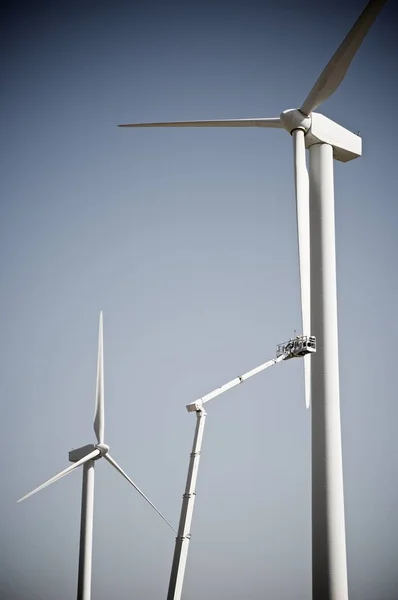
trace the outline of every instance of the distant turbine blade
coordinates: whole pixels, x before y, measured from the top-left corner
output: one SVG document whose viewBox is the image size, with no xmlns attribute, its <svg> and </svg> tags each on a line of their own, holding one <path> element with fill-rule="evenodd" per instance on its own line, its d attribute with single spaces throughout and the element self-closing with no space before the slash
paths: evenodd
<svg viewBox="0 0 398 600">
<path fill-rule="evenodd" d="M 103 358 L 103 314 L 101 310 L 99 324 L 98 352 L 97 367 L 96 396 L 96 400 L 94 422 L 94 429 L 99 445 L 104 443 L 104 381 Z"/>
<path fill-rule="evenodd" d="M 302 328 L 302 333 L 307 336 L 311 335 L 310 272 L 310 222 L 309 199 L 309 180 L 306 162 L 304 132 L 303 130 L 299 129 L 292 132 L 294 148 L 294 168 L 295 180 L 297 224 L 299 259 L 301 298 Z M 310 354 L 304 357 L 305 398 L 306 406 L 309 409 L 311 391 Z"/>
<path fill-rule="evenodd" d="M 242 119 L 203 120 L 195 121 L 162 122 L 140 123 L 122 124 L 117 127 L 137 127 L 135 128 L 144 127 L 256 127 L 283 128 L 279 117 L 275 118 L 264 118 Z"/>
<path fill-rule="evenodd" d="M 300 109 L 301 112 L 308 115 L 333 94 L 342 82 L 360 45 L 384 4 L 387 0 L 370 0 L 366 7 L 337 50 L 327 65 L 322 72 L 308 96 Z"/>
<path fill-rule="evenodd" d="M 108 453 L 103 456 L 137 491 L 150 505 L 159 515 L 169 526 L 176 534 L 177 532 L 171 524 L 149 499 L 142 491 L 128 476 L 121 468 L 111 456 Z"/>
<path fill-rule="evenodd" d="M 86 462 L 94 458 L 100 454 L 100 451 L 96 449 L 78 461 L 74 463 L 67 468 L 56 475 L 32 491 L 17 501 L 19 503 L 48 486 L 67 475 L 80 466 Z"/>
</svg>

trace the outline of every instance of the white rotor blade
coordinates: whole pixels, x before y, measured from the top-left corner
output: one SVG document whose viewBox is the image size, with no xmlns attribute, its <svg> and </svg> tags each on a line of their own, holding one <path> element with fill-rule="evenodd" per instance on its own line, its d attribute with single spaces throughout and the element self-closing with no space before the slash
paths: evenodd
<svg viewBox="0 0 398 600">
<path fill-rule="evenodd" d="M 387 0 L 370 0 L 366 7 L 337 50 L 327 65 L 322 72 L 300 109 L 301 112 L 308 115 L 333 94 L 339 86 L 344 78 L 354 57 L 369 29 Z"/>
<path fill-rule="evenodd" d="M 309 409 L 311 402 L 311 354 L 308 354 L 303 357 L 304 363 L 304 375 L 305 397 L 305 401 L 306 409 Z"/>
<path fill-rule="evenodd" d="M 78 461 L 74 463 L 67 468 L 56 475 L 17 501 L 18 503 L 24 500 L 48 486 L 67 475 L 80 466 L 86 462 L 94 458 L 100 454 L 100 450 L 96 449 Z"/>
<path fill-rule="evenodd" d="M 188 121 L 168 122 L 135 123 L 117 125 L 120 127 L 195 127 L 256 127 L 283 128 L 279 117 L 276 118 L 265 118 L 243 119 L 233 119 L 211 120 Z"/>
<path fill-rule="evenodd" d="M 302 333 L 307 336 L 311 335 L 311 315 L 310 292 L 310 223 L 309 200 L 309 181 L 306 161 L 304 131 L 300 129 L 292 132 L 294 148 L 294 166 L 296 201 L 298 242 L 301 297 L 302 327 Z M 304 359 L 305 397 L 306 407 L 308 408 L 310 404 L 311 385 L 310 372 L 311 363 L 309 354 Z"/>
<path fill-rule="evenodd" d="M 99 445 L 104 443 L 104 381 L 103 358 L 103 315 L 101 310 L 99 324 L 98 350 L 97 367 L 96 396 L 94 423 L 94 429 Z"/>
<path fill-rule="evenodd" d="M 177 532 L 171 524 L 149 499 L 142 491 L 128 476 L 121 468 L 111 456 L 108 453 L 103 456 L 137 491 L 150 505 L 159 515 L 169 526 L 176 534 Z"/>
</svg>

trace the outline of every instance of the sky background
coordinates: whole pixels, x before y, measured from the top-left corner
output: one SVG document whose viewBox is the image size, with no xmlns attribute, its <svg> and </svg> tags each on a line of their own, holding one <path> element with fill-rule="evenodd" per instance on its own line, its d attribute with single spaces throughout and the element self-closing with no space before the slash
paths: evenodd
<svg viewBox="0 0 398 600">
<path fill-rule="evenodd" d="M 284 130 L 244 129 L 121 130 L 118 122 L 278 116 L 282 110 L 300 105 L 321 71 L 361 11 L 365 0 L 278 2 L 74 2 L 3 3 L 1 20 L 0 223 L 1 406 L 0 593 L 2 600 L 67 600 L 76 594 L 81 485 L 81 472 L 76 472 L 20 505 L 17 499 L 68 465 L 68 450 L 94 441 L 93 426 L 98 316 L 104 310 L 106 439 L 116 460 L 176 526 L 196 418 L 184 410 L 187 403 L 274 356 L 276 345 L 300 330 L 299 287 L 291 140 Z M 398 287 L 396 115 L 398 42 L 396 3 L 390 0 L 373 26 L 340 89 L 319 110 L 363 137 L 363 158 L 335 166 L 336 222 L 342 430 L 350 600 L 396 600 L 398 596 L 398 463 L 396 362 Z M 310 466 L 310 414 L 304 410 L 303 363 L 292 360 L 269 370 L 209 404 L 183 599 L 307 600 L 311 595 Z M 174 545 L 174 534 L 105 460 L 96 465 L 93 599 L 165 599 Z"/>
</svg>

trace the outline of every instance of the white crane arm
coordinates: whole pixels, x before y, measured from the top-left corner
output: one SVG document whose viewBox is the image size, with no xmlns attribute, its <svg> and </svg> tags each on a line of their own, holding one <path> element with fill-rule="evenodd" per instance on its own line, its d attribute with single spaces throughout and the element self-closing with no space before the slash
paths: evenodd
<svg viewBox="0 0 398 600">
<path fill-rule="evenodd" d="M 210 400 L 216 397 L 238 385 L 242 383 L 249 378 L 278 363 L 286 359 L 289 353 L 284 353 L 276 358 L 268 361 L 240 376 L 239 376 L 227 383 L 198 399 L 194 402 L 187 405 L 186 407 L 188 412 L 194 412 L 202 409 L 203 405 Z"/>
</svg>

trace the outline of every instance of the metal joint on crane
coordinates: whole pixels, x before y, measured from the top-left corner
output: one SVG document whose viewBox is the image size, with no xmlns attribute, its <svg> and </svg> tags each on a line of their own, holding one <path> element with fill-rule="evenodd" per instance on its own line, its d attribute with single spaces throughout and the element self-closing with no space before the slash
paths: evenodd
<svg viewBox="0 0 398 600">
<path fill-rule="evenodd" d="M 201 416 L 206 415 L 206 414 L 203 407 L 203 401 L 200 399 L 194 402 L 187 405 L 186 406 L 187 411 L 190 412 L 195 412 L 200 413 L 203 415 Z"/>
<path fill-rule="evenodd" d="M 182 542 L 186 539 L 190 540 L 191 535 L 190 533 L 185 536 L 183 535 L 179 535 L 175 537 L 176 541 L 180 541 Z"/>
<path fill-rule="evenodd" d="M 193 457 L 200 456 L 201 452 L 199 451 L 195 452 L 191 452 L 190 454 L 190 457 Z"/>
</svg>

